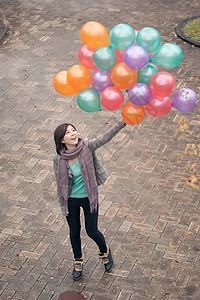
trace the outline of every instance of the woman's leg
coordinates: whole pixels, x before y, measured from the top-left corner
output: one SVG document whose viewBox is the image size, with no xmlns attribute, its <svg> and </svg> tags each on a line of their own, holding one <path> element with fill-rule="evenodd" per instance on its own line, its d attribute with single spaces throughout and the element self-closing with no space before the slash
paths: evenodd
<svg viewBox="0 0 200 300">
<path fill-rule="evenodd" d="M 85 226 L 88 236 L 94 240 L 98 246 L 101 253 L 105 253 L 107 252 L 107 248 L 104 236 L 103 235 L 98 229 L 98 207 L 97 210 L 95 213 L 91 213 L 90 210 L 89 198 L 85 198 L 83 199 L 82 200 L 82 206 L 84 211 L 85 221 Z"/>
<path fill-rule="evenodd" d="M 69 198 L 69 214 L 66 218 L 69 226 L 70 232 L 70 239 L 74 256 L 75 259 L 79 259 L 82 257 L 81 244 L 80 232 L 81 228 L 80 217 L 80 206 L 79 199 L 75 199 L 71 198 L 70 200 Z"/>
</svg>

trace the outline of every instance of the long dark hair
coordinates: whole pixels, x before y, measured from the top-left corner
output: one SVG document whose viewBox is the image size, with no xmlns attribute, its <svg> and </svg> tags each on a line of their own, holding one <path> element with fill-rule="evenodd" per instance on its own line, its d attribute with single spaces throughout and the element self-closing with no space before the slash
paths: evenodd
<svg viewBox="0 0 200 300">
<path fill-rule="evenodd" d="M 59 155 L 62 150 L 66 150 L 66 148 L 65 144 L 61 142 L 64 137 L 67 130 L 68 126 L 71 126 L 76 130 L 75 126 L 69 123 L 65 123 L 60 125 L 55 129 L 54 134 L 54 139 L 56 147 L 56 151 Z"/>
</svg>

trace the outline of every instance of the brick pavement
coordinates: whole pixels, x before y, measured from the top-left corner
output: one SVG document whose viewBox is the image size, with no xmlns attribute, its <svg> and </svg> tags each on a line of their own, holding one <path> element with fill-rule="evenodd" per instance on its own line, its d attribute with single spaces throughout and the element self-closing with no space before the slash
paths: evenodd
<svg viewBox="0 0 200 300">
<path fill-rule="evenodd" d="M 163 43 L 170 42 L 180 45 L 183 50 L 184 58 L 180 66 L 171 71 L 178 83 L 177 89 L 186 86 L 198 91 L 199 67 L 199 49 L 185 43 L 175 36 L 174 27 L 179 22 L 196 14 L 198 7 L 197 1 L 148 1 L 140 0 L 123 2 L 110 0 L 98 1 L 54 1 L 50 0 L 12 1 L 6 0 L 0 3 L 0 10 L 9 27 L 9 34 L 0 45 L 1 69 L 1 147 L 0 154 L 1 164 L 0 187 L 1 194 L 0 253 L 0 296 L 2 300 L 8 299 L 17 300 L 21 299 L 36 300 L 58 299 L 59 294 L 68 290 L 81 292 L 85 299 L 123 300 L 162 299 L 179 300 L 200 299 L 199 279 L 200 275 L 199 263 L 200 239 L 198 203 L 200 198 L 198 190 L 193 190 L 185 184 L 185 170 L 176 164 L 177 159 L 186 148 L 188 143 L 194 143 L 193 138 L 179 133 L 178 117 L 186 117 L 174 110 L 166 117 L 157 120 L 149 116 L 138 126 L 128 126 L 98 153 L 110 175 L 105 185 L 101 187 L 99 224 L 115 255 L 115 268 L 111 274 L 105 275 L 101 264 L 97 258 L 97 250 L 95 244 L 88 239 L 83 228 L 83 245 L 86 262 L 84 269 L 84 275 L 80 282 L 74 282 L 71 276 L 72 259 L 67 226 L 56 201 L 56 189 L 52 165 L 52 156 L 54 152 L 53 133 L 56 126 L 66 120 L 75 124 L 82 135 L 93 137 L 108 128 L 120 116 L 120 112 L 113 113 L 103 110 L 97 113 L 85 113 L 77 107 L 75 97 L 64 97 L 57 94 L 53 88 L 52 81 L 55 74 L 78 62 L 77 55 L 81 44 L 79 33 L 83 24 L 91 20 L 98 20 L 109 30 L 115 25 L 122 22 L 131 24 L 137 30 L 149 25 L 159 30 Z M 187 115 L 191 124 L 199 126 L 195 119 L 197 110 Z"/>
</svg>

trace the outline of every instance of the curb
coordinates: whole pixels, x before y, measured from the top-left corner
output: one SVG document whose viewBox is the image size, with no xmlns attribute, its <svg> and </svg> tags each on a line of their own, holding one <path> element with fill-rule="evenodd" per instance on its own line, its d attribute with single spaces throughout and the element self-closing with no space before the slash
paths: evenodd
<svg viewBox="0 0 200 300">
<path fill-rule="evenodd" d="M 175 28 L 176 33 L 178 36 L 179 37 L 183 40 L 197 47 L 200 47 L 200 40 L 199 42 L 194 38 L 187 35 L 184 31 L 185 26 L 189 23 L 190 23 L 194 20 L 200 19 L 200 16 L 195 16 L 197 17 L 193 17 L 183 21 L 177 26 Z"/>
<path fill-rule="evenodd" d="M 6 34 L 8 30 L 8 26 L 4 24 L 2 20 L 0 20 L 0 41 L 2 41 Z"/>
</svg>

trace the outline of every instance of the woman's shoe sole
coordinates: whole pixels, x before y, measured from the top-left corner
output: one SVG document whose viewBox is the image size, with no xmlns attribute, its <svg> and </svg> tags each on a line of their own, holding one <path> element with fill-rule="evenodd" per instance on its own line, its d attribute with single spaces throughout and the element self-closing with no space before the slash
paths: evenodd
<svg viewBox="0 0 200 300">
<path fill-rule="evenodd" d="M 81 279 L 83 277 L 81 276 L 77 278 L 75 278 L 72 276 L 75 281 L 77 281 Z"/>
</svg>

